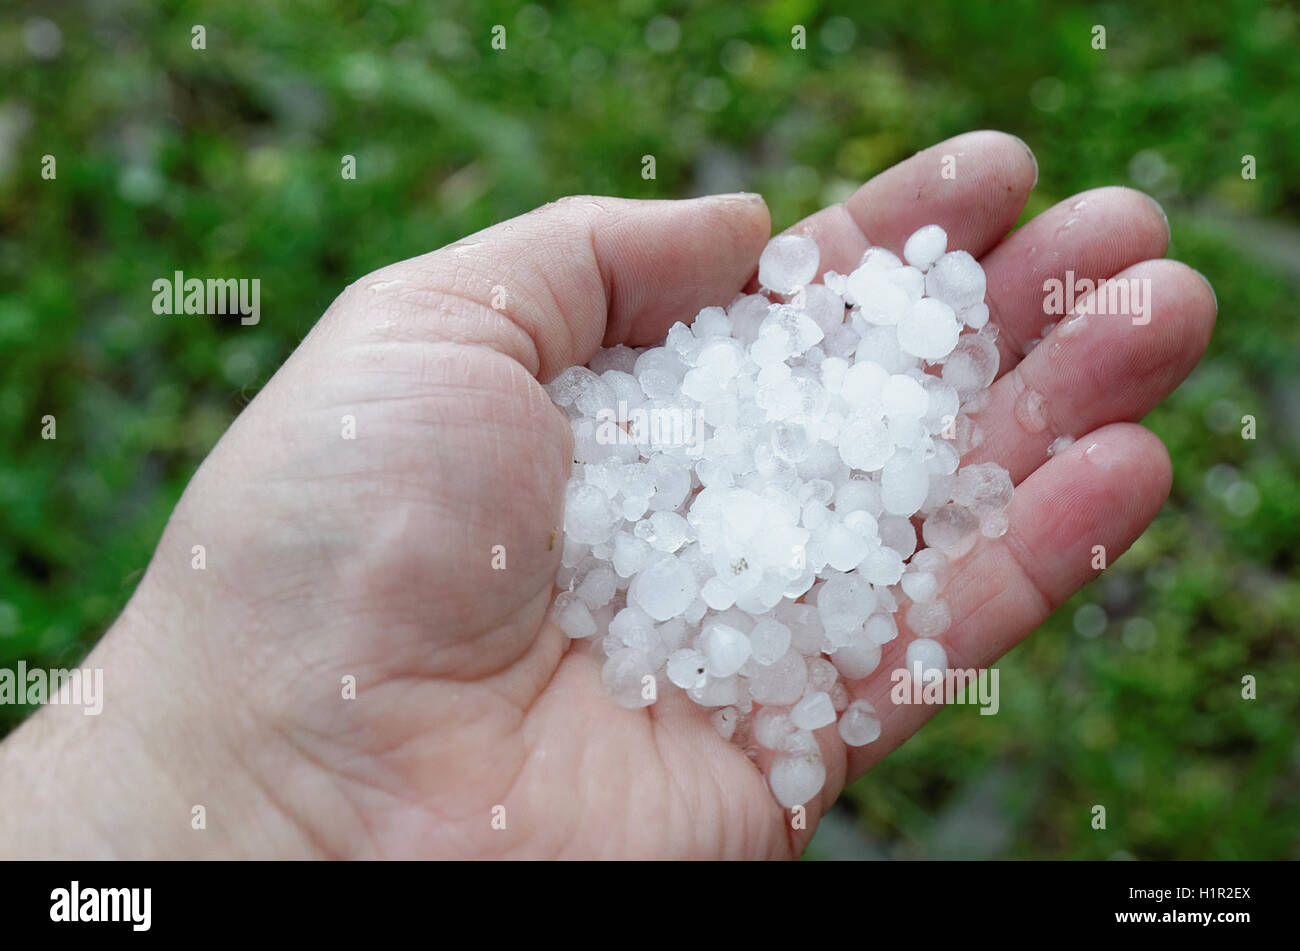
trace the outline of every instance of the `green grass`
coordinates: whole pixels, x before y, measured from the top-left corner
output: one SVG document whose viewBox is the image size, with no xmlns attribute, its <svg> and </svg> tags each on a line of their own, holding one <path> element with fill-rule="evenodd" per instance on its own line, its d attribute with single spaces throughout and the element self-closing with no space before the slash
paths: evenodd
<svg viewBox="0 0 1300 951">
<path fill-rule="evenodd" d="M 1300 185 L 1300 16 L 1292 6 L 1240 0 L 1140 4 L 902 2 L 694 4 L 591 0 L 545 11 L 504 3 L 157 3 L 128 0 L 96 10 L 21 2 L 0 21 L 0 631 L 0 663 L 76 664 L 125 604 L 177 497 L 205 453 L 344 285 L 374 267 L 427 250 L 569 192 L 666 197 L 733 188 L 763 191 L 781 228 L 886 166 L 943 137 L 980 126 L 1010 130 L 1033 145 L 1042 173 L 1028 212 L 1103 183 L 1142 186 L 1162 201 L 1174 226 L 1171 253 L 1207 273 L 1220 296 L 1221 321 L 1204 364 L 1147 422 L 1169 445 L 1176 472 L 1171 502 L 1132 550 L 1001 664 L 1004 712 L 994 718 L 953 707 L 845 796 L 880 854 L 1103 858 L 1300 858 L 1300 664 L 1299 383 Z M 150 283 L 180 267 L 193 274 L 261 277 L 261 325 L 155 317 Z M 38 14 L 57 20 L 64 45 L 54 60 L 34 60 L 23 45 L 23 22 Z M 1104 607 L 1110 624 L 1093 640 L 1073 631 L 1072 612 L 1087 602 Z M 667 53 L 648 47 L 644 28 L 657 15 L 675 19 L 681 42 Z M 791 50 L 791 25 L 807 26 L 807 50 Z M 1242 675 L 1258 678 L 1258 700 L 1241 700 Z M 57 157 L 58 179 L 40 180 L 42 155 Z M 1092 805 L 1107 806 L 1108 829 L 1090 829 Z M 342 155 L 356 155 L 358 180 L 340 178 Z M 507 26 L 507 50 L 489 48 L 494 24 Z M 207 50 L 190 49 L 194 23 L 206 25 Z M 39 438 L 44 415 L 57 417 L 58 440 Z M 1258 439 L 1240 438 L 1243 414 L 1257 417 Z M 1092 49 L 1092 25 L 1107 26 L 1107 50 Z M 1257 179 L 1241 179 L 1244 154 L 1256 156 Z M 641 178 L 645 154 L 655 155 L 657 178 Z M 0 730 L 25 712 L 0 706 Z M 983 821 L 987 838 L 959 834 Z"/>
</svg>

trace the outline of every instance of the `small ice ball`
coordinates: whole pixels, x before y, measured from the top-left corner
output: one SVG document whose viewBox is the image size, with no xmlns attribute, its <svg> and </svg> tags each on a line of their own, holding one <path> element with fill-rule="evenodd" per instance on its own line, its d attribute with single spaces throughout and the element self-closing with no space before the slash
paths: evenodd
<svg viewBox="0 0 1300 951">
<path fill-rule="evenodd" d="M 755 624 L 750 633 L 753 659 L 758 663 L 766 666 L 774 663 L 786 654 L 791 642 L 791 631 L 789 627 L 771 618 L 761 618 Z"/>
<path fill-rule="evenodd" d="M 931 224 L 922 227 L 913 233 L 905 242 L 903 252 L 908 263 L 922 271 L 927 271 L 943 256 L 947 249 L 947 234 L 939 225 Z"/>
<path fill-rule="evenodd" d="M 674 555 L 665 555 L 636 574 L 629 588 L 628 599 L 657 621 L 665 621 L 684 612 L 698 594 L 698 587 L 695 577 L 688 565 Z"/>
<path fill-rule="evenodd" d="M 608 658 L 602 668 L 602 683 L 607 692 L 622 706 L 634 709 L 647 706 L 653 703 L 656 696 L 654 671 L 645 652 L 632 648 L 624 648 L 617 651 Z"/>
<path fill-rule="evenodd" d="M 819 793 L 825 784 L 826 774 L 825 766 L 817 753 L 778 755 L 772 763 L 769 772 L 769 785 L 778 802 L 787 809 L 806 803 Z"/>
<path fill-rule="evenodd" d="M 884 420 L 864 415 L 852 417 L 840 432 L 838 449 L 841 460 L 851 468 L 865 472 L 872 472 L 881 469 L 895 453 L 896 446 Z"/>
<path fill-rule="evenodd" d="M 613 599 L 617 589 L 617 579 L 613 570 L 605 565 L 598 565 L 586 574 L 583 580 L 576 590 L 577 595 L 584 601 L 588 608 L 593 609 L 603 607 Z"/>
<path fill-rule="evenodd" d="M 828 334 L 842 326 L 845 319 L 845 303 L 842 296 L 823 284 L 808 284 L 804 289 L 803 305 L 807 314 L 824 333 Z"/>
<path fill-rule="evenodd" d="M 604 492 L 587 483 L 570 483 L 566 490 L 564 518 L 564 529 L 567 536 L 576 542 L 584 544 L 596 544 L 610 539 L 619 521 L 618 513 Z"/>
<path fill-rule="evenodd" d="M 784 740 L 796 730 L 788 715 L 775 707 L 765 707 L 755 716 L 754 727 L 754 739 L 760 746 L 773 750 L 779 749 Z"/>
<path fill-rule="evenodd" d="M 700 651 L 688 648 L 677 650 L 670 654 L 667 661 L 666 674 L 671 682 L 682 689 L 692 689 L 702 687 L 706 680 L 707 656 Z"/>
<path fill-rule="evenodd" d="M 927 571 L 908 569 L 901 578 L 901 587 L 904 594 L 914 602 L 926 602 L 934 600 L 938 595 L 939 584 L 935 575 Z"/>
<path fill-rule="evenodd" d="M 928 296 L 942 301 L 955 311 L 961 311 L 982 302 L 986 292 L 986 275 L 975 258 L 963 249 L 944 254 L 926 274 L 926 292 Z"/>
<path fill-rule="evenodd" d="M 749 658 L 752 650 L 749 638 L 745 633 L 729 625 L 719 622 L 710 622 L 705 628 L 700 640 L 700 647 L 707 659 L 707 673 L 712 677 L 728 677 L 739 671 Z"/>
<path fill-rule="evenodd" d="M 947 503 L 928 516 L 922 525 L 922 536 L 928 546 L 941 550 L 954 561 L 969 552 L 979 538 L 980 520 L 969 508 L 953 503 Z"/>
<path fill-rule="evenodd" d="M 885 248 L 876 246 L 868 248 L 863 254 L 859 263 L 859 267 L 866 267 L 884 271 L 892 270 L 903 266 L 903 262 L 892 252 Z"/>
<path fill-rule="evenodd" d="M 553 612 L 554 621 L 570 639 L 579 639 L 589 637 L 595 634 L 597 630 L 596 622 L 586 604 L 574 594 L 565 592 L 556 597 Z"/>
<path fill-rule="evenodd" d="M 960 329 L 953 308 L 944 301 L 932 298 L 925 298 L 911 306 L 898 325 L 898 343 L 902 350 L 907 353 L 930 362 L 937 362 L 949 354 L 957 344 Z"/>
<path fill-rule="evenodd" d="M 996 377 L 1000 359 L 996 344 L 987 337 L 980 334 L 965 334 L 960 337 L 956 346 L 943 364 L 942 379 L 961 393 L 977 392 L 986 389 Z"/>
<path fill-rule="evenodd" d="M 899 451 L 894 453 L 882 467 L 881 480 L 881 499 L 887 512 L 894 515 L 911 516 L 921 509 L 929 490 L 929 474 L 920 457 L 911 452 Z"/>
<path fill-rule="evenodd" d="M 881 724 L 872 705 L 865 700 L 854 700 L 844 711 L 839 720 L 838 731 L 844 742 L 849 746 L 860 747 L 875 741 L 881 735 Z"/>
<path fill-rule="evenodd" d="M 907 609 L 906 616 L 907 623 L 914 633 L 923 638 L 934 638 L 944 633 L 951 624 L 950 612 L 945 601 L 937 599 L 923 602 L 915 602 Z"/>
<path fill-rule="evenodd" d="M 958 313 L 958 317 L 968 326 L 977 331 L 989 324 L 990 312 L 987 304 L 980 302 L 964 309 Z"/>
<path fill-rule="evenodd" d="M 792 648 L 781 659 L 770 665 L 758 667 L 748 680 L 753 701 L 763 704 L 784 705 L 796 703 L 803 695 L 807 679 L 807 668 L 803 657 Z"/>
<path fill-rule="evenodd" d="M 707 707 L 716 707 L 734 705 L 739 702 L 739 679 L 733 675 L 723 678 L 709 677 L 703 686 L 694 688 L 686 692 L 688 696 L 699 705 Z"/>
<path fill-rule="evenodd" d="M 794 706 L 791 712 L 791 720 L 798 729 L 814 731 L 835 721 L 835 711 L 829 693 L 822 691 L 817 691 L 807 695 Z"/>
<path fill-rule="evenodd" d="M 821 584 L 817 592 L 817 610 L 827 635 L 833 638 L 846 638 L 861 627 L 865 620 L 872 612 L 876 603 L 875 592 L 864 580 L 853 574 L 836 574 Z M 849 643 L 847 638 L 840 643 Z"/>
<path fill-rule="evenodd" d="M 881 649 L 878 643 L 855 642 L 839 648 L 830 656 L 831 661 L 842 676 L 849 680 L 860 680 L 871 674 L 879 665 L 881 658 Z"/>
<path fill-rule="evenodd" d="M 645 612 L 633 605 L 622 609 L 610 621 L 608 630 L 610 635 L 616 637 L 627 646 L 649 651 L 658 640 L 652 620 Z"/>
<path fill-rule="evenodd" d="M 612 565 L 619 576 L 623 578 L 631 578 L 642 569 L 649 555 L 650 547 L 645 541 L 628 532 L 618 532 L 613 539 Z"/>
<path fill-rule="evenodd" d="M 863 630 L 868 641 L 877 645 L 882 645 L 896 638 L 898 634 L 897 622 L 891 614 L 873 614 L 865 623 Z"/>
<path fill-rule="evenodd" d="M 599 381 L 600 377 L 592 370 L 586 367 L 575 366 L 564 368 L 550 383 L 543 385 L 546 391 L 556 405 L 563 407 L 573 406 L 577 399 L 593 381 Z"/>
<path fill-rule="evenodd" d="M 965 466 L 958 471 L 952 497 L 953 502 L 966 506 L 980 518 L 991 512 L 1004 509 L 1009 505 L 1013 495 L 1013 488 L 1008 471 L 995 463 L 979 463 Z"/>
<path fill-rule="evenodd" d="M 730 741 L 736 732 L 739 717 L 739 713 L 735 707 L 728 706 L 715 711 L 710 718 L 711 723 L 719 735 L 726 741 Z"/>
<path fill-rule="evenodd" d="M 919 666 L 921 682 L 928 682 L 936 676 L 943 678 L 947 669 L 947 658 L 945 649 L 937 640 L 921 637 L 913 641 L 908 645 L 905 656 L 906 670 L 914 676 Z"/>
<path fill-rule="evenodd" d="M 732 330 L 732 322 L 723 308 L 716 306 L 702 308 L 691 327 L 697 339 L 712 336 L 729 337 Z"/>
<path fill-rule="evenodd" d="M 829 692 L 838 679 L 838 672 L 832 662 L 820 656 L 807 659 L 808 681 L 807 692 L 813 692 L 818 691 Z"/>
<path fill-rule="evenodd" d="M 893 374 L 885 382 L 881 392 L 882 404 L 885 413 L 890 416 L 907 416 L 919 419 L 926 415 L 929 404 L 929 396 L 920 382 L 913 377 L 901 374 Z"/>
<path fill-rule="evenodd" d="M 761 253 L 759 260 L 758 278 L 761 285 L 777 293 L 791 294 L 799 287 L 811 283 L 816 274 L 819 261 L 819 250 L 815 241 L 806 235 L 788 234 L 776 236 L 769 241 Z"/>
</svg>

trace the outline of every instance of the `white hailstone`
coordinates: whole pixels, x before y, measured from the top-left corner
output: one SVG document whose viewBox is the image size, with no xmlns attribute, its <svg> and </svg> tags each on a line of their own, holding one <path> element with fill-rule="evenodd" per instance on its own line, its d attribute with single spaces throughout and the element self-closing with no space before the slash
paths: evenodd
<svg viewBox="0 0 1300 951">
<path fill-rule="evenodd" d="M 790 715 L 791 720 L 798 729 L 814 731 L 835 721 L 835 711 L 829 693 L 822 691 L 817 691 L 807 695 L 794 706 Z"/>
<path fill-rule="evenodd" d="M 801 655 L 793 649 L 771 665 L 759 666 L 749 677 L 750 692 L 755 702 L 766 704 L 783 705 L 795 703 L 802 697 L 807 679 L 807 668 Z"/>
<path fill-rule="evenodd" d="M 710 717 L 713 727 L 724 740 L 731 740 L 736 731 L 740 712 L 734 707 L 729 706 L 715 711 Z"/>
<path fill-rule="evenodd" d="M 940 360 L 952 351 L 958 340 L 960 329 L 953 308 L 941 299 L 925 298 L 911 306 L 898 324 L 898 344 L 905 353 L 932 363 Z"/>
<path fill-rule="evenodd" d="M 838 680 L 838 673 L 836 667 L 822 656 L 807 658 L 808 676 L 808 683 L 806 691 L 810 693 L 817 691 L 828 692 Z"/>
<path fill-rule="evenodd" d="M 914 676 L 919 667 L 921 682 L 927 682 L 936 676 L 943 677 L 947 669 L 947 658 L 945 648 L 937 641 L 923 636 L 909 643 L 905 655 L 905 662 L 908 673 Z"/>
<path fill-rule="evenodd" d="M 871 247 L 864 252 L 858 266 L 873 268 L 886 271 L 895 269 L 903 266 L 903 262 L 894 253 L 883 247 Z"/>
<path fill-rule="evenodd" d="M 889 416 L 905 416 L 919 419 L 925 416 L 929 405 L 929 397 L 923 386 L 913 377 L 900 374 L 892 374 L 884 383 L 881 393 L 882 404 L 885 414 Z"/>
<path fill-rule="evenodd" d="M 804 289 L 804 304 L 807 314 L 826 335 L 843 325 L 845 318 L 845 302 L 842 295 L 823 284 L 808 284 Z"/>
<path fill-rule="evenodd" d="M 883 464 L 881 478 L 881 499 L 886 511 L 893 515 L 910 516 L 919 511 L 928 493 L 929 485 L 929 474 L 921 458 L 915 453 L 905 450 L 896 452 Z"/>
<path fill-rule="evenodd" d="M 598 489 L 588 484 L 571 482 L 566 492 L 564 520 L 564 528 L 567 536 L 578 543 L 595 544 L 609 540 L 617 527 L 618 514 L 607 496 Z"/>
<path fill-rule="evenodd" d="M 634 606 L 629 606 L 619 611 L 609 622 L 608 629 L 610 635 L 618 638 L 623 644 L 649 652 L 653 649 L 656 638 L 653 621 L 645 612 Z"/>
<path fill-rule="evenodd" d="M 810 283 L 816 275 L 819 258 L 819 250 L 814 239 L 805 235 L 778 235 L 770 240 L 764 248 L 759 258 L 758 279 L 762 286 L 780 294 L 790 294 L 799 287 Z"/>
<path fill-rule="evenodd" d="M 638 572 L 629 589 L 628 598 L 657 621 L 665 621 L 682 613 L 695 598 L 698 592 L 698 587 L 690 568 L 680 560 L 672 556 L 665 556 Z"/>
<path fill-rule="evenodd" d="M 926 295 L 946 303 L 953 311 L 960 311 L 983 302 L 986 289 L 985 273 L 977 261 L 967 252 L 959 250 L 945 253 L 926 274 Z"/>
<path fill-rule="evenodd" d="M 666 665 L 666 674 L 673 684 L 684 689 L 702 688 L 707 678 L 706 673 L 708 658 L 704 653 L 693 649 L 679 649 L 669 655 Z"/>
<path fill-rule="evenodd" d="M 732 321 L 723 308 L 715 306 L 703 308 L 697 315 L 692 327 L 695 336 L 699 338 L 714 336 L 726 338 L 730 336 L 732 329 Z"/>
<path fill-rule="evenodd" d="M 832 703 L 833 708 L 837 714 L 842 713 L 850 704 L 850 696 L 847 688 L 843 682 L 837 682 L 831 689 L 829 693 Z"/>
<path fill-rule="evenodd" d="M 942 379 L 960 393 L 985 392 L 996 376 L 999 363 L 999 355 L 995 342 L 980 334 L 965 334 L 960 337 L 956 346 L 946 359 L 943 366 Z"/>
<path fill-rule="evenodd" d="M 897 623 L 892 615 L 880 614 L 874 614 L 865 621 L 863 631 L 868 641 L 876 645 L 882 645 L 896 638 L 898 634 Z"/>
<path fill-rule="evenodd" d="M 866 677 L 878 667 L 881 659 L 880 643 L 855 643 L 837 649 L 830 657 L 839 674 L 849 680 L 858 680 Z"/>
<path fill-rule="evenodd" d="M 632 709 L 648 706 L 654 702 L 655 692 L 647 687 L 654 684 L 654 669 L 647 654 L 634 648 L 625 647 L 609 656 L 602 669 L 602 683 L 606 691 L 621 705 Z"/>
<path fill-rule="evenodd" d="M 914 303 L 922 299 L 924 295 L 924 274 L 917 268 L 909 265 L 897 268 L 889 272 L 888 277 L 889 281 L 904 292 L 906 299 L 909 303 Z"/>
<path fill-rule="evenodd" d="M 714 622 L 707 625 L 700 639 L 699 646 L 707 659 L 706 669 L 710 677 L 726 678 L 739 671 L 750 657 L 752 648 L 748 636 L 742 631 L 723 623 Z"/>
<path fill-rule="evenodd" d="M 822 583 L 817 592 L 817 607 L 819 616 L 827 635 L 833 642 L 846 645 L 851 642 L 850 637 L 865 621 L 875 608 L 876 596 L 870 585 L 854 574 L 837 574 Z"/>
<path fill-rule="evenodd" d="M 646 560 L 650 549 L 647 543 L 627 532 L 620 532 L 614 537 L 611 563 L 616 573 L 623 578 L 630 578 L 640 571 Z"/>
<path fill-rule="evenodd" d="M 840 717 L 838 727 L 839 735 L 848 746 L 859 747 L 869 744 L 879 738 L 881 731 L 881 725 L 871 704 L 863 700 L 856 700 L 849 704 Z"/>
<path fill-rule="evenodd" d="M 914 232 L 906 241 L 904 247 L 904 257 L 909 264 L 922 271 L 928 271 L 947 251 L 947 234 L 939 225 L 926 225 Z"/>
<path fill-rule="evenodd" d="M 736 296 L 726 307 L 708 306 L 672 325 L 661 347 L 602 349 L 587 367 L 565 368 L 545 389 L 571 423 L 574 460 L 565 496 L 552 622 L 602 660 L 601 681 L 617 702 L 634 709 L 655 702 L 659 691 L 678 691 L 709 712 L 713 728 L 725 739 L 774 751 L 768 781 L 780 803 L 797 806 L 818 794 L 826 778 L 814 732 L 836 721 L 843 742 L 860 746 L 879 737 L 880 722 L 868 704 L 852 700 L 844 681 L 860 681 L 879 670 L 883 646 L 898 638 L 901 612 L 914 639 L 905 655 L 935 669 L 947 663 L 938 641 L 953 620 L 942 594 L 951 563 L 980 538 L 1003 535 L 1013 488 L 1007 471 L 991 463 L 961 465 L 961 457 L 983 438 L 969 417 L 985 405 L 997 368 L 996 327 L 988 323 L 983 270 L 969 253 L 948 250 L 943 229 L 926 225 L 904 243 L 904 261 L 883 248 L 869 248 L 848 276 L 829 271 L 815 284 L 820 252 L 807 235 L 779 235 L 765 247 L 758 267 L 763 293 Z M 607 417 L 611 408 L 629 414 L 616 424 Z"/>
<path fill-rule="evenodd" d="M 753 660 L 763 665 L 771 665 L 785 655 L 791 643 L 791 631 L 789 627 L 772 618 L 761 618 L 754 626 L 750 633 Z"/>
<path fill-rule="evenodd" d="M 820 756 L 814 752 L 780 755 L 773 760 L 769 770 L 769 784 L 779 804 L 788 809 L 807 802 L 820 792 L 825 783 L 826 771 Z"/>
<path fill-rule="evenodd" d="M 576 592 L 589 609 L 596 609 L 607 605 L 613 598 L 617 590 L 617 577 L 610 567 L 603 565 L 598 565 L 587 573 Z"/>
<path fill-rule="evenodd" d="M 926 602 L 934 600 L 937 596 L 939 587 L 937 578 L 932 572 L 908 569 L 901 578 L 901 586 L 903 593 L 914 602 Z"/>
<path fill-rule="evenodd" d="M 765 705 L 755 717 L 754 726 L 754 739 L 762 747 L 773 750 L 779 749 L 787 737 L 794 732 L 795 728 L 788 715 L 779 708 Z"/>
<path fill-rule="evenodd" d="M 597 629 L 596 623 L 586 603 L 573 594 L 566 592 L 556 598 L 552 611 L 555 622 L 569 638 L 576 639 L 589 637 L 596 633 Z"/>
<path fill-rule="evenodd" d="M 1003 510 L 1010 504 L 1014 488 L 1006 470 L 994 463 L 970 464 L 958 471 L 952 497 L 954 502 L 968 507 L 979 518 L 996 511 Z"/>
<path fill-rule="evenodd" d="M 916 602 L 909 606 L 905 615 L 908 626 L 919 636 L 925 638 L 936 638 L 947 630 L 951 622 L 951 614 L 944 600 L 933 599 L 928 601 Z"/>
<path fill-rule="evenodd" d="M 958 316 L 966 325 L 977 331 L 988 326 L 990 312 L 987 304 L 981 302 L 966 308 L 959 312 Z"/>
<path fill-rule="evenodd" d="M 942 550 L 950 559 L 960 558 L 972 548 L 979 537 L 980 519 L 969 509 L 955 503 L 946 503 L 928 516 L 923 523 L 922 536 L 928 546 Z"/>
</svg>

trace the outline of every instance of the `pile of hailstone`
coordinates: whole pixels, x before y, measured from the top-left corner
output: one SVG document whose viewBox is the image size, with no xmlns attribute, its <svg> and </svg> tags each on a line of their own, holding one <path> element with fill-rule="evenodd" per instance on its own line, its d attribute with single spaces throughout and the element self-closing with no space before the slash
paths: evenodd
<svg viewBox="0 0 1300 951">
<path fill-rule="evenodd" d="M 944 229 L 929 224 L 906 240 L 903 261 L 885 248 L 871 247 L 848 276 L 829 271 L 818 284 L 819 249 L 807 235 L 783 235 L 770 240 L 759 260 L 760 293 L 739 296 L 726 307 L 705 307 L 690 324 L 675 323 L 661 347 L 603 349 L 588 366 L 565 369 L 546 389 L 571 418 L 575 459 L 565 498 L 563 554 L 552 618 L 571 639 L 588 639 L 603 660 L 603 683 L 615 700 L 628 708 L 647 706 L 672 689 L 712 711 L 713 727 L 757 759 L 769 750 L 768 782 L 777 800 L 788 809 L 818 794 L 826 776 L 814 731 L 833 725 L 848 746 L 865 746 L 881 734 L 877 712 L 848 686 L 874 672 L 884 645 L 898 636 L 900 611 L 913 635 L 905 663 L 928 674 L 947 665 L 940 638 L 951 621 L 942 593 L 948 568 L 978 541 L 1005 533 L 1012 485 L 1006 470 L 994 464 L 959 465 L 982 436 L 969 417 L 983 406 L 999 365 L 981 266 L 965 250 L 948 251 Z"/>
</svg>

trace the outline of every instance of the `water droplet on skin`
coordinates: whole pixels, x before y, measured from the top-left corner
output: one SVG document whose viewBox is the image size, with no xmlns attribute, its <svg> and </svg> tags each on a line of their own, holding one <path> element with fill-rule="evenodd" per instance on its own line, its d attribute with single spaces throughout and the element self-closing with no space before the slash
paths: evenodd
<svg viewBox="0 0 1300 951">
<path fill-rule="evenodd" d="M 1041 432 L 1047 428 L 1046 407 L 1046 402 L 1042 394 L 1032 389 L 1026 388 L 1017 397 L 1014 410 L 1017 419 L 1027 432 L 1034 433 Z"/>
</svg>

